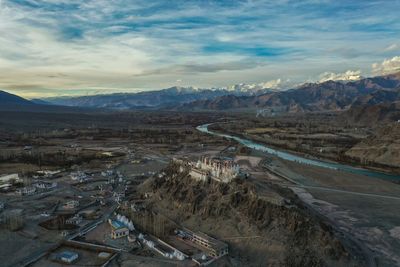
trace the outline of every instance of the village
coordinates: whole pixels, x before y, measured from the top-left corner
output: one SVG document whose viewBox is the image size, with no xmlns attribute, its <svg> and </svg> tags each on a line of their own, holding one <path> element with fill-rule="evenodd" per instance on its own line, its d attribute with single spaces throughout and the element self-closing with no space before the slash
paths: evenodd
<svg viewBox="0 0 400 267">
<path fill-rule="evenodd" d="M 17 264 L 21 266 L 50 266 L 79 265 L 106 266 L 122 253 L 160 258 L 169 263 L 176 261 L 188 266 L 194 265 L 205 266 L 210 264 L 229 253 L 228 244 L 212 237 L 206 233 L 189 229 L 163 217 L 157 224 L 157 216 L 143 205 L 143 200 L 150 196 L 151 192 L 138 196 L 135 187 L 150 177 L 163 177 L 167 175 L 161 170 L 169 162 L 156 155 L 146 155 L 143 151 L 136 153 L 130 151 L 124 157 L 108 161 L 103 168 L 85 169 L 78 167 L 68 170 L 39 170 L 29 177 L 16 173 L 0 175 L 0 224 L 5 228 L 22 235 L 25 242 L 38 242 L 46 248 L 29 252 L 23 251 L 27 256 L 17 262 L 11 262 L 10 266 Z M 220 183 L 228 183 L 234 179 L 244 179 L 246 175 L 232 159 L 202 156 L 195 161 L 174 158 L 169 161 L 181 164 L 181 171 L 189 172 L 189 177 L 197 181 L 207 182 L 211 179 Z M 146 226 L 146 220 L 150 220 L 151 227 Z M 162 231 L 156 231 L 163 227 Z"/>
</svg>

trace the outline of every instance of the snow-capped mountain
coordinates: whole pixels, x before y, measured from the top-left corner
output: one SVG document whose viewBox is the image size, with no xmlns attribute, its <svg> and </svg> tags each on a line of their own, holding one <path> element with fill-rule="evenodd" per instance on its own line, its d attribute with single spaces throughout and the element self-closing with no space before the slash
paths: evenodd
<svg viewBox="0 0 400 267">
<path fill-rule="evenodd" d="M 278 91 L 287 89 L 292 88 L 292 84 L 290 80 L 283 80 L 279 78 L 279 79 L 267 81 L 268 82 L 254 83 L 249 84 L 247 83 L 241 83 L 229 86 L 223 89 L 237 93 L 242 93 L 250 95 L 255 95 L 264 93 L 269 92 Z"/>
</svg>

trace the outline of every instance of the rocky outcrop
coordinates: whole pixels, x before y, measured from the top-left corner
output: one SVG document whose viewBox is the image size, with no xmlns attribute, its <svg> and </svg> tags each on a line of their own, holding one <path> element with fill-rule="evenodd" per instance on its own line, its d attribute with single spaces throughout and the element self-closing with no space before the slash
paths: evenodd
<svg viewBox="0 0 400 267">
<path fill-rule="evenodd" d="M 285 249 L 279 254 L 279 266 L 359 266 L 361 259 L 355 260 L 335 235 L 333 230 L 330 226 L 314 216 L 308 214 L 306 210 L 292 205 L 292 207 L 275 205 L 258 196 L 253 185 L 245 181 L 238 180 L 229 184 L 222 184 L 214 182 L 207 183 L 197 182 L 184 175 L 177 175 L 169 166 L 166 177 L 154 179 L 150 186 L 155 194 L 163 197 L 163 201 L 168 201 L 169 205 L 174 205 L 186 214 L 186 217 L 195 216 L 204 221 L 216 221 L 221 217 L 228 222 L 234 217 L 245 221 L 255 227 L 259 233 L 280 243 Z M 296 203 L 299 199 L 292 199 L 292 203 Z M 249 254 L 253 248 L 248 247 Z"/>
</svg>

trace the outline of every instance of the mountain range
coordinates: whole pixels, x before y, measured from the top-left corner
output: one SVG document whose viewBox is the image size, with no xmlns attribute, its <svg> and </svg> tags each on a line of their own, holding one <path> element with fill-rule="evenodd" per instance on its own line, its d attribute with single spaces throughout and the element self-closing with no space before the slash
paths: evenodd
<svg viewBox="0 0 400 267">
<path fill-rule="evenodd" d="M 32 100 L 28 100 L 16 95 L 0 90 L 0 115 L 2 115 L 1 111 L 12 111 L 35 112 L 39 112 L 62 113 L 74 113 L 91 112 L 98 111 L 98 109 L 93 109 L 82 107 L 76 107 L 58 106 L 39 99 Z"/>
<path fill-rule="evenodd" d="M 338 116 L 338 120 L 345 121 L 350 124 L 353 124 L 357 123 L 365 125 L 372 125 L 377 123 L 384 122 L 400 121 L 400 101 L 395 101 L 393 102 L 388 102 L 370 105 L 366 104 L 362 105 L 355 105 Z"/>
<path fill-rule="evenodd" d="M 386 110 L 392 114 L 397 114 L 399 104 L 391 105 L 389 104 L 400 101 L 400 73 L 361 79 L 356 81 L 345 82 L 341 81 L 328 81 L 320 83 L 306 83 L 296 88 L 283 91 L 272 90 L 268 88 L 257 88 L 257 90 L 238 90 L 237 86 L 235 90 L 221 89 L 199 89 L 191 87 L 174 87 L 162 90 L 133 93 L 121 93 L 74 97 L 63 97 L 36 99 L 30 101 L 0 90 L 0 107 L 15 106 L 27 106 L 31 109 L 39 109 L 48 106 L 44 109 L 51 109 L 49 105 L 85 108 L 94 108 L 120 110 L 145 109 L 162 109 L 167 110 L 190 111 L 218 110 L 222 111 L 231 110 L 242 110 L 257 111 L 261 114 L 294 113 L 299 112 L 354 111 L 348 115 L 355 115 L 358 111 L 363 110 L 367 107 L 375 107 L 367 109 L 371 112 L 378 112 L 377 110 Z M 389 117 L 397 118 L 397 115 Z"/>
<path fill-rule="evenodd" d="M 4 91 L 0 91 L 0 102 L 1 106 L 8 106 L 19 105 L 17 106 L 24 105 L 33 105 L 34 103 L 21 97 L 14 95 Z"/>
<path fill-rule="evenodd" d="M 199 89 L 191 87 L 172 87 L 167 89 L 134 93 L 119 93 L 74 97 L 70 97 L 48 98 L 43 100 L 49 103 L 57 105 L 72 106 L 86 107 L 105 108 L 121 110 L 135 109 L 162 108 L 172 108 L 181 105 L 181 104 L 193 102 L 197 100 L 206 100 L 233 93 L 236 95 L 242 95 L 246 93 L 234 92 L 223 89 Z"/>
<path fill-rule="evenodd" d="M 346 110 L 353 106 L 366 105 L 371 105 L 400 100 L 400 73 L 390 75 L 367 78 L 356 81 L 349 82 L 329 81 L 321 83 L 307 83 L 302 85 L 297 88 L 284 91 L 272 92 L 268 92 L 263 94 L 248 96 L 227 95 L 205 100 L 198 100 L 194 102 L 180 106 L 178 109 L 195 110 L 211 110 L 242 109 L 272 109 L 281 112 L 303 112 L 326 111 L 335 111 Z"/>
</svg>

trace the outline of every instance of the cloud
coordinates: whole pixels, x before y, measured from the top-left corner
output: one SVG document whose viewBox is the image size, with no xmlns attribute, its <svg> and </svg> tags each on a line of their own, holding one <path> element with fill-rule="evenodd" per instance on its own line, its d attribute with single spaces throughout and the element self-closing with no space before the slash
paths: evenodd
<svg viewBox="0 0 400 267">
<path fill-rule="evenodd" d="M 329 68 L 342 72 L 348 69 L 359 69 L 363 71 L 374 62 L 382 61 L 382 56 L 391 57 L 398 47 L 397 37 L 400 33 L 400 23 L 398 19 L 399 1 L 391 3 L 381 0 L 370 1 L 290 0 L 268 1 L 210 1 L 118 0 L 0 0 L 0 88 L 20 90 L 21 94 L 28 94 L 28 90 L 17 89 L 31 87 L 32 92 L 39 92 L 39 88 L 49 89 L 45 94 L 50 94 L 53 87 L 55 94 L 88 90 L 92 88 L 118 88 L 122 91 L 131 89 L 157 89 L 173 85 L 178 78 L 196 87 L 215 86 L 251 81 L 257 84 L 274 80 L 283 76 L 299 82 L 318 75 L 321 71 Z"/>
<path fill-rule="evenodd" d="M 362 78 L 361 74 L 361 70 L 351 71 L 353 70 L 347 70 L 346 72 L 342 73 L 325 72 L 319 75 L 319 82 L 325 82 L 330 80 L 335 81 L 353 81 L 358 80 Z"/>
<path fill-rule="evenodd" d="M 340 47 L 338 48 L 334 48 L 328 51 L 328 53 L 331 53 L 336 54 L 344 58 L 349 59 L 353 59 L 359 57 L 360 57 L 366 54 L 366 52 L 359 49 L 344 47 Z"/>
<path fill-rule="evenodd" d="M 283 80 L 280 78 L 268 81 L 259 83 L 254 83 L 250 84 L 242 83 L 226 87 L 225 89 L 237 91 L 242 91 L 247 92 L 252 91 L 256 91 L 264 89 L 273 89 L 278 90 L 285 89 L 289 89 L 294 84 L 289 80 L 291 79 Z"/>
<path fill-rule="evenodd" d="M 279 79 L 269 81 L 262 84 L 263 87 L 265 88 L 276 89 L 280 89 L 282 85 L 282 81 L 279 77 Z"/>
<path fill-rule="evenodd" d="M 399 51 L 400 49 L 400 45 L 395 43 L 396 44 L 392 44 L 385 48 L 384 51 L 386 52 Z"/>
<path fill-rule="evenodd" d="M 376 75 L 383 75 L 392 73 L 400 71 L 400 56 L 396 56 L 390 59 L 386 59 L 381 63 L 376 63 L 372 64 L 372 73 Z"/>
<path fill-rule="evenodd" d="M 173 75 L 180 74 L 178 75 L 187 74 L 212 73 L 223 71 L 228 71 L 250 69 L 255 68 L 259 66 L 265 64 L 261 62 L 251 62 L 246 60 L 240 61 L 233 61 L 220 63 L 208 64 L 202 64 L 191 62 L 185 63 L 180 65 L 170 66 L 166 68 L 162 68 L 146 71 L 136 75 L 139 76 L 162 75 L 174 74 Z"/>
</svg>

